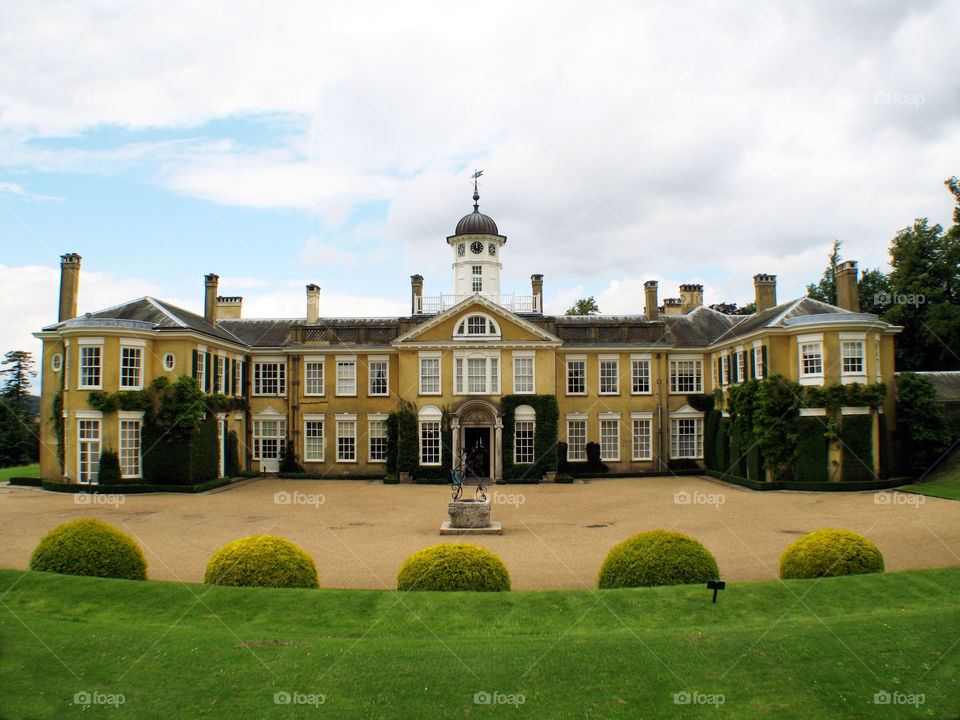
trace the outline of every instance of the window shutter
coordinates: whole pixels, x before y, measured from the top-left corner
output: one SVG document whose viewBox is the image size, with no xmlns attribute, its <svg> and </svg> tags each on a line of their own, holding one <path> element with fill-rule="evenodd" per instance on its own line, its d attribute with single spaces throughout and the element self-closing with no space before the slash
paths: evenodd
<svg viewBox="0 0 960 720">
<path fill-rule="evenodd" d="M 767 357 L 767 346 L 763 345 L 761 348 L 761 364 L 763 377 L 766 378 L 769 376 L 769 371 Z"/>
<path fill-rule="evenodd" d="M 197 379 L 198 373 L 198 352 L 195 348 L 192 352 L 192 377 Z"/>
<path fill-rule="evenodd" d="M 219 388 L 220 382 L 220 372 L 221 366 L 219 360 L 219 356 L 217 356 L 212 359 L 214 359 L 213 366 L 214 376 L 211 389 L 215 391 Z"/>
<path fill-rule="evenodd" d="M 747 374 L 749 373 L 748 366 L 749 368 L 748 359 L 748 352 L 744 350 L 741 354 L 742 358 L 741 366 L 743 369 L 744 376 L 743 379 L 744 381 L 748 380 L 750 376 Z"/>
<path fill-rule="evenodd" d="M 205 362 L 204 385 L 204 391 L 208 393 L 211 391 L 211 380 L 213 374 L 211 370 L 211 353 L 207 352 L 205 355 Z"/>
<path fill-rule="evenodd" d="M 722 356 L 717 358 L 717 382 L 718 386 L 723 384 L 722 363 Z"/>
<path fill-rule="evenodd" d="M 232 358 L 229 362 L 229 367 L 230 371 L 229 374 L 228 395 L 234 395 L 235 393 L 234 389 L 236 384 L 236 360 Z"/>
<path fill-rule="evenodd" d="M 730 368 L 730 378 L 731 384 L 736 384 L 738 381 L 738 370 L 737 363 L 735 360 L 734 355 L 728 355 L 728 361 Z"/>
<path fill-rule="evenodd" d="M 248 361 L 244 360 L 245 361 L 240 361 L 241 371 L 241 394 L 245 396 L 248 394 Z"/>
<path fill-rule="evenodd" d="M 756 353 L 751 350 L 750 357 L 750 375 L 751 379 L 756 379 L 757 375 L 756 370 Z"/>
</svg>

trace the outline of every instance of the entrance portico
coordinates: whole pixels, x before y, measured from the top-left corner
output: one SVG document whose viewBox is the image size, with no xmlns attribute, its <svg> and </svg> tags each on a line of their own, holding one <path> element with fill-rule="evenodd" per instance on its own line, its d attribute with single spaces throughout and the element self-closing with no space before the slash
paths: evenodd
<svg viewBox="0 0 960 720">
<path fill-rule="evenodd" d="M 481 477 L 494 482 L 502 481 L 502 415 L 494 404 L 485 400 L 473 399 L 465 402 L 457 408 L 451 421 L 452 439 L 452 455 L 456 464 L 461 447 L 473 461 L 469 467 L 464 468 L 464 479 Z"/>
</svg>

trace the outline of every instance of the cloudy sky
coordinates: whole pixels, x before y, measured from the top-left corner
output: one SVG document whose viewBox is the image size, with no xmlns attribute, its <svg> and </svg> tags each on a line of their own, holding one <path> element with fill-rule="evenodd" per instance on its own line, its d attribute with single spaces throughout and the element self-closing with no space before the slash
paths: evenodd
<svg viewBox="0 0 960 720">
<path fill-rule="evenodd" d="M 752 300 L 752 274 L 777 273 L 780 299 L 798 296 L 820 273 L 835 237 L 862 267 L 886 267 L 889 239 L 917 216 L 949 224 L 952 200 L 941 182 L 960 171 L 959 12 L 952 1 L 649 2 L 449 3 L 185 2 L 5 2 L 0 12 L 0 350 L 40 347 L 29 333 L 56 320 L 60 253 L 82 254 L 81 313 L 150 294 L 195 310 L 202 308 L 202 274 L 219 273 L 221 294 L 244 296 L 244 316 L 299 316 L 305 313 L 304 284 L 321 284 L 324 315 L 389 315 L 409 309 L 409 274 L 424 274 L 426 295 L 452 291 L 451 254 L 444 241 L 471 206 L 471 172 L 483 168 L 481 207 L 509 238 L 503 256 L 505 289 L 529 294 L 529 274 L 544 273 L 548 312 L 561 312 L 578 296 L 595 295 L 604 312 L 641 312 L 643 280 L 660 279 L 662 296 L 674 295 L 679 282 L 702 282 L 707 302 Z"/>
</svg>

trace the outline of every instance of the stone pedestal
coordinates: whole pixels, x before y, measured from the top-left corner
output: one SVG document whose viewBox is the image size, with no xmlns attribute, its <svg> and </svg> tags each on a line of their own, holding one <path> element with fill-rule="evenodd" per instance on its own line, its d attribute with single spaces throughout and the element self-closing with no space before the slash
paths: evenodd
<svg viewBox="0 0 960 720">
<path fill-rule="evenodd" d="M 485 534 L 502 534 L 502 527 L 500 522 L 491 523 L 490 519 L 491 501 L 488 499 L 483 501 L 469 500 L 453 500 L 449 502 L 448 509 L 450 520 L 443 523 L 440 530 L 440 535 Z"/>
</svg>

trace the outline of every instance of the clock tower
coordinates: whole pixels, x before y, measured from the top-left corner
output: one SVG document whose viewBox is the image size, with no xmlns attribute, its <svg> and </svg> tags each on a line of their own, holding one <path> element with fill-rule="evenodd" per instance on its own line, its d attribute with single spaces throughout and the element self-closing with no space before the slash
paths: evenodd
<svg viewBox="0 0 960 720">
<path fill-rule="evenodd" d="M 474 206 L 473 212 L 463 217 L 457 224 L 455 233 L 446 239 L 453 252 L 454 292 L 458 302 L 470 295 L 477 293 L 499 303 L 500 289 L 500 254 L 507 238 L 499 234 L 497 226 L 493 219 L 479 211 L 479 196 L 477 180 L 483 172 L 479 171 L 474 174 L 475 185 L 473 194 Z"/>
</svg>

